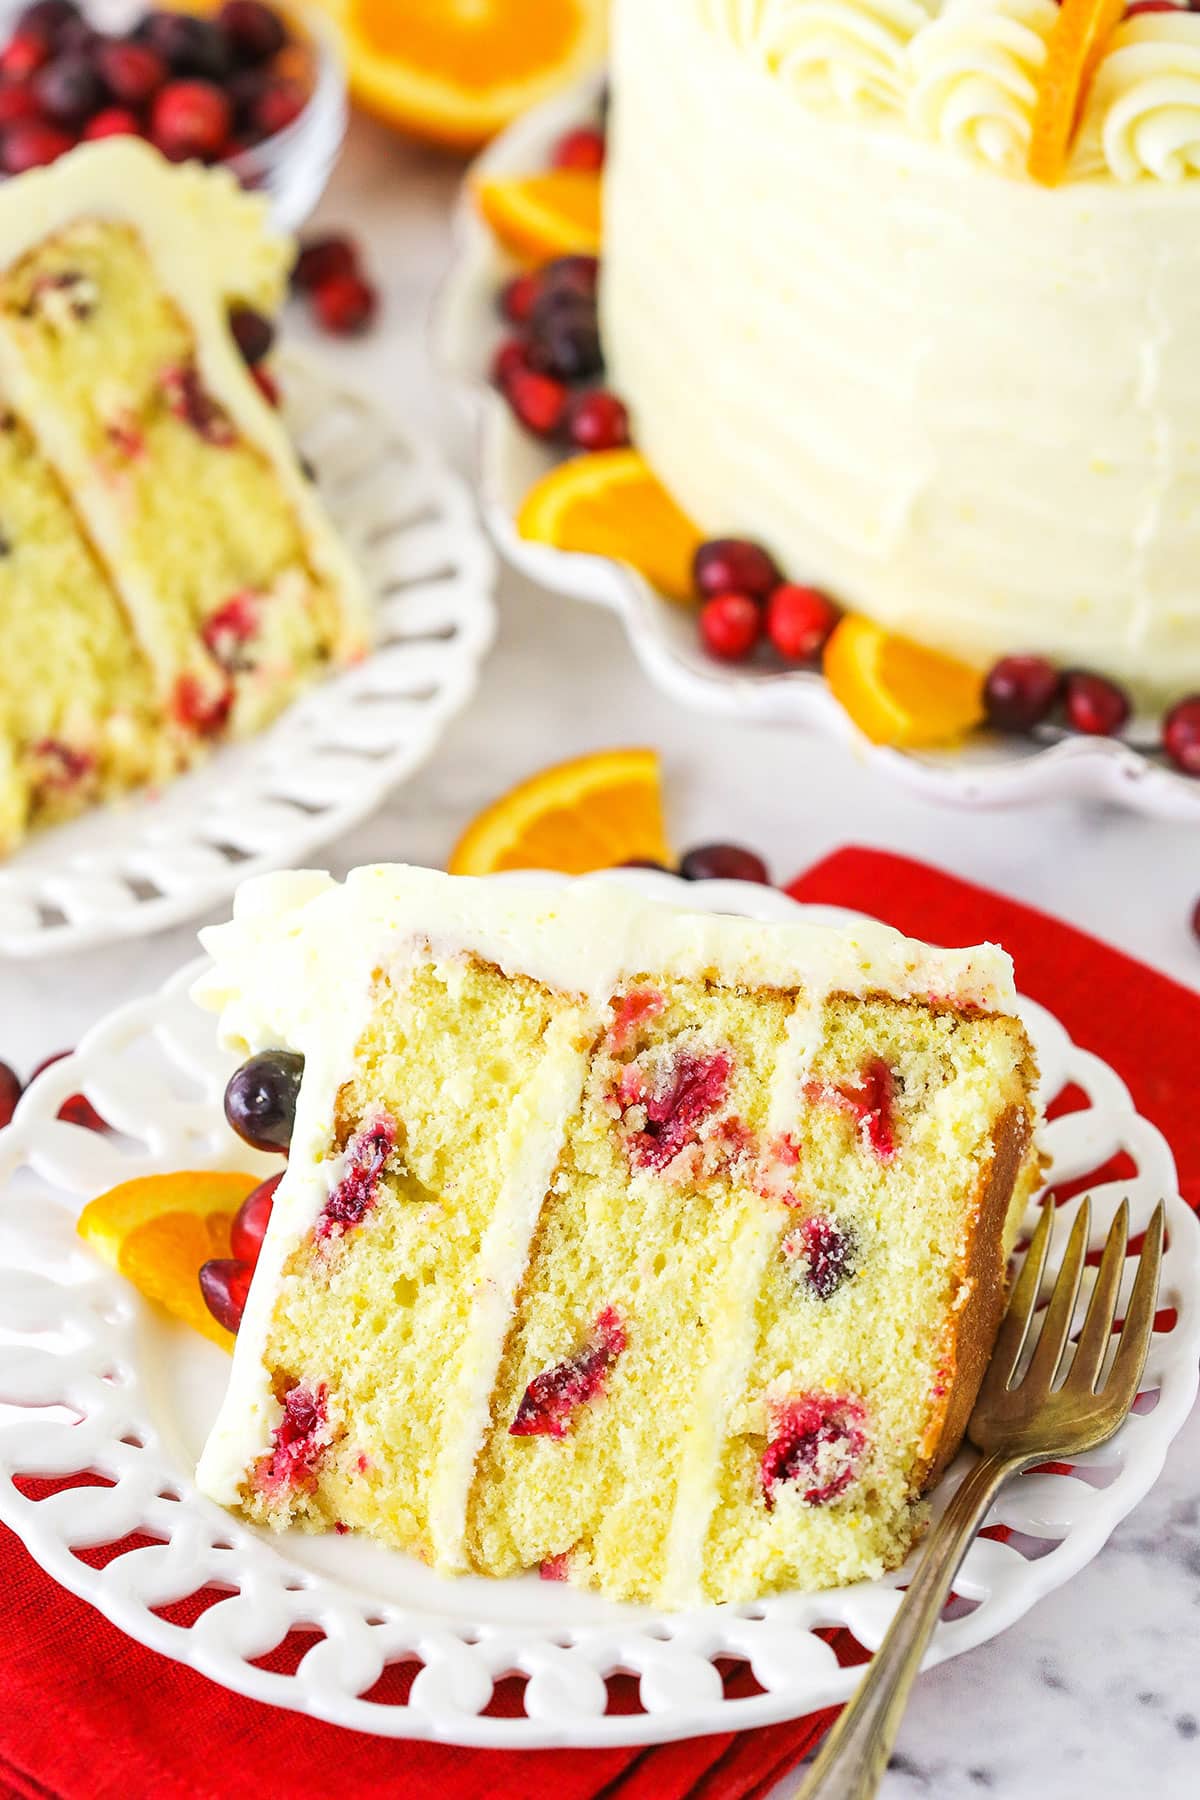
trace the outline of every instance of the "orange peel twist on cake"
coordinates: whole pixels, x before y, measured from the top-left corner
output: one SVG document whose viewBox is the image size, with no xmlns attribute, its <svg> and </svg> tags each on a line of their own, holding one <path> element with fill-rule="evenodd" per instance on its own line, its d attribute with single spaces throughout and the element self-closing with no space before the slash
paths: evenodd
<svg viewBox="0 0 1200 1800">
<path fill-rule="evenodd" d="M 997 949 L 933 950 L 877 925 L 766 924 L 646 902 L 615 884 L 516 885 L 379 866 L 336 884 L 319 873 L 264 877 L 242 888 L 232 922 L 203 934 L 213 960 L 196 998 L 221 1013 L 223 1042 L 242 1054 L 280 1047 L 305 1058 L 290 1152 L 241 1326 L 228 1393 L 198 1470 L 206 1494 L 272 1528 L 358 1529 L 448 1572 L 540 1570 L 615 1596 L 673 1606 L 849 1582 L 899 1565 L 924 1524 L 922 1497 L 956 1449 L 1002 1313 L 1008 1251 L 1037 1176 L 1033 1053 L 1015 1011 L 1010 961 Z"/>
</svg>

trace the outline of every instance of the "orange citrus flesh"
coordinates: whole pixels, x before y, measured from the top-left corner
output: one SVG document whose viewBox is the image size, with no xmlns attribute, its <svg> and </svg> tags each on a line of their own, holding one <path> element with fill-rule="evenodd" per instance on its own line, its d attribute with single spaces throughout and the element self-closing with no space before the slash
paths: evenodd
<svg viewBox="0 0 1200 1800">
<path fill-rule="evenodd" d="M 548 869 L 575 875 L 612 867 L 635 858 L 671 863 L 664 830 L 659 760 L 655 751 L 634 748 L 598 752 L 550 767 L 509 791 L 473 821 L 456 846 L 447 866 L 452 874 L 483 875 L 507 869 Z"/>
<path fill-rule="evenodd" d="M 606 40 L 607 0 L 321 0 L 340 25 L 352 91 L 362 106 L 417 137 L 453 147 L 474 148 L 554 91 L 571 83 L 602 58 Z"/>
<path fill-rule="evenodd" d="M 527 263 L 541 263 L 566 254 L 598 255 L 602 243 L 602 181 L 598 171 L 552 170 L 544 173 L 508 178 L 480 178 L 474 186 L 478 208 L 500 244 L 515 257 Z"/>
<path fill-rule="evenodd" d="M 831 690 L 864 735 L 874 743 L 896 747 L 923 747 L 956 742 L 984 719 L 983 677 L 974 669 L 954 659 L 926 649 L 852 613 L 841 620 L 825 648 L 824 671 Z"/>
<path fill-rule="evenodd" d="M 1108 40 L 1126 12 L 1126 0 L 1064 0 L 1048 37 L 1046 59 L 1039 76 L 1027 165 L 1030 176 L 1044 185 L 1053 186 L 1063 179 L 1072 137 L 1096 69 L 1108 45 Z"/>
<path fill-rule="evenodd" d="M 546 474 L 526 496 L 516 519 L 520 536 L 565 550 L 611 557 L 632 565 L 660 592 L 678 603 L 695 600 L 692 564 L 703 535 L 679 508 L 638 451 L 624 449 L 591 454 L 566 461 Z"/>
<path fill-rule="evenodd" d="M 198 1284 L 199 1269 L 207 1260 L 230 1257 L 230 1230 L 236 1210 L 263 1177 L 250 1174 L 203 1170 L 148 1176 L 125 1182 L 94 1199 L 84 1209 L 76 1226 L 81 1237 L 111 1266 L 132 1282 L 140 1293 L 230 1352 L 235 1337 L 218 1324 L 206 1307 Z"/>
</svg>

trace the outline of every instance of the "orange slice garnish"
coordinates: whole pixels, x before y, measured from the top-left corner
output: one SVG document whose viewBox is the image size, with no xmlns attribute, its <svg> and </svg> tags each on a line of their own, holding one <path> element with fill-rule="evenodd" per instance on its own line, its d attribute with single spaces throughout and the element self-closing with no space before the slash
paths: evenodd
<svg viewBox="0 0 1200 1800">
<path fill-rule="evenodd" d="M 551 93 L 573 81 L 602 58 L 606 39 L 607 0 L 322 0 L 340 25 L 353 95 L 367 110 L 423 139 L 463 148 L 477 146 Z"/>
<path fill-rule="evenodd" d="M 456 846 L 447 866 L 452 874 L 484 875 L 507 869 L 547 869 L 575 875 L 612 867 L 635 858 L 670 863 L 670 855 L 665 840 L 658 754 L 648 749 L 618 749 L 591 754 L 550 767 L 509 791 L 472 822 Z"/>
<path fill-rule="evenodd" d="M 567 169 L 511 178 L 480 178 L 474 186 L 479 211 L 502 246 L 515 257 L 527 263 L 541 263 L 566 254 L 599 254 L 602 234 L 602 178 L 596 171 Z"/>
<path fill-rule="evenodd" d="M 845 615 L 835 630 L 824 653 L 824 671 L 832 692 L 865 736 L 876 744 L 905 748 L 955 743 L 984 719 L 983 677 L 968 665 L 920 646 L 857 615 Z"/>
<path fill-rule="evenodd" d="M 112 1267 L 131 1281 L 143 1295 L 230 1352 L 235 1338 L 215 1321 L 204 1302 L 198 1280 L 200 1267 L 209 1259 L 231 1257 L 230 1228 L 240 1204 L 261 1180 L 261 1176 L 205 1170 L 135 1178 L 102 1194 L 85 1207 L 76 1226 L 81 1237 Z"/>
<path fill-rule="evenodd" d="M 680 509 L 637 451 L 623 449 L 586 455 L 563 462 L 541 479 L 525 498 L 516 521 L 521 536 L 565 550 L 615 558 L 637 568 L 656 590 L 676 601 L 694 601 L 693 559 L 703 534 Z"/>
<path fill-rule="evenodd" d="M 1126 0 L 1063 0 L 1047 41 L 1046 58 L 1039 76 L 1027 165 L 1030 176 L 1044 185 L 1055 185 L 1063 178 L 1072 139 L 1089 87 L 1112 34 L 1126 12 Z"/>
</svg>

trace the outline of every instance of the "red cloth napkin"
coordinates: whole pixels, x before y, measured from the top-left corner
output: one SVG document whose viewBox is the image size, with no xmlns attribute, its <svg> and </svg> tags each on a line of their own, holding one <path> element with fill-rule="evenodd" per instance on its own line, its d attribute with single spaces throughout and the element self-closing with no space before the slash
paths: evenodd
<svg viewBox="0 0 1200 1800">
<path fill-rule="evenodd" d="M 641 1750 L 507 1754 L 392 1741 L 359 1735 L 237 1697 L 181 1666 L 142 1649 L 40 1573 L 9 1532 L 0 1533 L 0 1795 L 29 1800 L 281 1800 L 333 1792 L 345 1800 L 386 1792 L 479 1800 L 519 1800 L 542 1791 L 566 1800 L 757 1800 L 816 1743 L 835 1715 L 829 1711 L 795 1723 Z M 1168 1133 L 1179 1161 L 1182 1190 L 1192 1205 L 1200 1204 L 1200 1121 L 1184 1046 L 1200 1041 L 1200 996 L 1053 919 L 915 862 L 867 850 L 850 848 L 832 856 L 795 882 L 789 891 L 802 900 L 860 908 L 915 936 L 950 945 L 997 940 L 1014 955 L 1020 988 L 1055 1011 L 1074 1038 L 1112 1063 L 1129 1084 L 1139 1109 Z M 840 1632 L 833 1642 L 846 1661 L 861 1660 L 852 1639 Z M 755 1691 L 744 1669 L 729 1674 L 730 1692 Z"/>
</svg>

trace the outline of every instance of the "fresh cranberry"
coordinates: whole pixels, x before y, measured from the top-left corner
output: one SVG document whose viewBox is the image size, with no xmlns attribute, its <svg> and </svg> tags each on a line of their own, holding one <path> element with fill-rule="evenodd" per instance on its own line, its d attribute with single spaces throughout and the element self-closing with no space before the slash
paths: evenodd
<svg viewBox="0 0 1200 1800">
<path fill-rule="evenodd" d="M 573 396 L 569 406 L 566 419 L 566 433 L 569 441 L 574 447 L 587 452 L 599 452 L 627 446 L 630 441 L 629 419 L 626 407 L 617 396 L 604 389 L 595 389 Z"/>
<path fill-rule="evenodd" d="M 304 1057 L 296 1053 L 280 1050 L 258 1052 L 240 1066 L 230 1078 L 224 1093 L 224 1111 L 227 1122 L 236 1134 L 255 1149 L 287 1153 L 294 1128 L 296 1107 L 304 1069 Z"/>
<path fill-rule="evenodd" d="M 570 1358 L 536 1375 L 528 1384 L 509 1429 L 510 1436 L 542 1435 L 560 1439 L 565 1437 L 578 1409 L 602 1393 L 608 1370 L 625 1349 L 627 1341 L 624 1325 L 613 1308 L 607 1306 L 596 1318 L 589 1341 Z"/>
<path fill-rule="evenodd" d="M 633 1105 L 643 1108 L 646 1121 L 641 1129 L 632 1131 L 626 1141 L 626 1150 L 632 1167 L 660 1174 L 684 1148 L 697 1141 L 701 1125 L 723 1104 L 734 1064 L 729 1051 L 721 1050 L 704 1057 L 682 1050 L 649 1087 L 636 1063 L 627 1066 L 617 1095 L 624 1111 Z"/>
<path fill-rule="evenodd" d="M 843 1229 L 830 1216 L 817 1214 L 812 1216 L 784 1239 L 781 1246 L 784 1256 L 802 1271 L 806 1285 L 821 1300 L 828 1300 L 853 1271 L 854 1249 L 853 1234 Z"/>
<path fill-rule="evenodd" d="M 528 367 L 512 368 L 506 378 L 504 392 L 515 415 L 526 429 L 541 437 L 549 437 L 557 434 L 565 416 L 568 400 L 568 391 L 562 382 Z"/>
<path fill-rule="evenodd" d="M 297 1382 L 285 1395 L 283 1417 L 273 1433 L 273 1448 L 256 1466 L 256 1477 L 265 1488 L 277 1490 L 310 1491 L 316 1486 L 318 1463 L 328 1440 L 327 1390 L 323 1383 L 311 1389 Z"/>
<path fill-rule="evenodd" d="M 72 0 L 33 0 L 32 4 L 25 7 L 18 17 L 16 28 L 18 34 L 25 31 L 42 36 L 48 42 L 54 42 L 66 27 L 81 22 L 80 7 Z"/>
<path fill-rule="evenodd" d="M 530 363 L 544 373 L 567 382 L 590 380 L 603 370 L 603 357 L 595 301 L 581 296 L 549 291 L 536 301 L 530 321 Z"/>
<path fill-rule="evenodd" d="M 9 1125 L 22 1092 L 21 1082 L 11 1067 L 6 1063 L 0 1061 L 0 1128 Z"/>
<path fill-rule="evenodd" d="M 783 1484 L 799 1488 L 804 1503 L 814 1506 L 828 1503 L 846 1490 L 857 1476 L 866 1447 L 865 1412 L 860 1401 L 823 1392 L 795 1395 L 769 1408 L 771 1434 L 761 1462 L 761 1478 L 766 1508 L 773 1509 L 776 1488 Z"/>
<path fill-rule="evenodd" d="M 780 575 L 773 558 L 759 545 L 747 540 L 727 538 L 708 541 L 699 547 L 694 557 L 693 572 L 697 591 L 703 596 L 735 591 L 765 602 L 773 589 L 780 584 Z"/>
<path fill-rule="evenodd" d="M 297 291 L 311 293 L 336 278 L 358 274 L 360 269 L 357 247 L 350 239 L 342 235 L 329 235 L 309 240 L 302 245 L 292 273 L 292 284 Z"/>
<path fill-rule="evenodd" d="M 57 1116 L 58 1118 L 96 1132 L 106 1132 L 108 1128 L 106 1122 L 86 1097 L 79 1092 L 67 1097 L 60 1107 Z M 44 1071 L 69 1055 L 69 1051 L 61 1051 L 48 1057 L 38 1064 L 30 1077 L 30 1085 Z"/>
<path fill-rule="evenodd" d="M 58 56 L 39 71 L 33 80 L 33 90 L 43 115 L 54 124 L 68 128 L 77 127 L 99 108 L 103 94 L 103 87 L 91 57 L 83 54 L 73 53 Z"/>
<path fill-rule="evenodd" d="M 31 88 L 24 85 L 13 84 L 0 86 L 0 130 L 18 121 L 39 118 L 39 107 Z"/>
<path fill-rule="evenodd" d="M 525 341 L 515 338 L 503 340 L 494 354 L 491 367 L 491 381 L 500 391 L 507 392 L 509 382 L 518 371 L 529 369 Z"/>
<path fill-rule="evenodd" d="M 231 1247 L 234 1257 L 252 1266 L 256 1264 L 270 1219 L 276 1190 L 283 1176 L 281 1172 L 256 1186 L 239 1207 L 231 1228 Z"/>
<path fill-rule="evenodd" d="M 387 1114 L 382 1112 L 352 1135 L 346 1147 L 343 1173 L 329 1195 L 315 1227 L 317 1237 L 323 1239 L 359 1226 L 377 1203 L 380 1183 L 384 1168 L 395 1147 L 397 1135 L 396 1122 Z"/>
<path fill-rule="evenodd" d="M 349 336 L 361 334 L 369 328 L 378 310 L 378 295 L 370 283 L 360 276 L 351 274 L 326 279 L 313 293 L 312 300 L 315 315 L 323 328 L 334 335 Z"/>
<path fill-rule="evenodd" d="M 264 365 L 255 365 L 250 368 L 250 374 L 263 397 L 273 408 L 278 409 L 282 403 L 282 395 L 278 380 Z"/>
<path fill-rule="evenodd" d="M 818 660 L 840 617 L 839 610 L 823 591 L 796 584 L 784 583 L 772 590 L 767 602 L 765 621 L 767 634 L 774 647 L 787 662 L 810 663 Z"/>
<path fill-rule="evenodd" d="M 175 75 L 193 77 L 212 82 L 222 81 L 230 72 L 232 62 L 231 49 L 223 31 L 212 22 L 182 12 L 157 10 L 143 20 L 136 33 L 137 39 L 150 44 Z"/>
<path fill-rule="evenodd" d="M 1200 695 L 1191 695 L 1177 702 L 1166 715 L 1163 727 L 1163 748 L 1173 764 L 1183 773 L 1200 777 Z"/>
<path fill-rule="evenodd" d="M 501 315 L 513 324 L 524 325 L 528 323 L 535 303 L 541 293 L 542 279 L 540 271 L 532 270 L 518 274 L 506 283 L 500 292 L 498 302 Z"/>
<path fill-rule="evenodd" d="M 706 600 L 699 613 L 699 630 L 702 642 L 710 654 L 724 662 L 743 662 L 753 651 L 762 634 L 762 610 L 750 596 L 739 592 L 719 592 Z"/>
<path fill-rule="evenodd" d="M 150 46 L 123 40 L 109 40 L 100 45 L 97 52 L 97 65 L 105 85 L 114 99 L 123 106 L 137 108 L 145 105 L 167 80 L 168 70 L 162 58 Z"/>
<path fill-rule="evenodd" d="M 93 116 L 84 127 L 81 137 L 86 141 L 97 141 L 118 136 L 140 136 L 140 123 L 136 114 L 124 107 L 109 107 L 102 109 Z"/>
<path fill-rule="evenodd" d="M 169 81 L 156 95 L 151 109 L 150 136 L 157 148 L 172 161 L 183 161 L 192 158 L 215 160 L 226 148 L 232 125 L 232 109 L 225 94 L 211 82 L 195 79 Z"/>
<path fill-rule="evenodd" d="M 235 696 L 232 683 L 228 682 L 220 689 L 211 689 L 190 672 L 184 672 L 176 681 L 172 702 L 173 715 L 179 725 L 203 738 L 218 736 L 226 727 L 233 705 Z"/>
<path fill-rule="evenodd" d="M 897 1152 L 895 1117 L 896 1082 L 894 1071 L 882 1058 L 876 1057 L 866 1064 L 855 1081 L 840 1084 L 814 1080 L 805 1084 L 805 1096 L 811 1103 L 833 1105 L 850 1114 L 869 1146 L 882 1163 L 892 1162 Z"/>
<path fill-rule="evenodd" d="M 244 590 L 235 594 L 207 618 L 200 632 L 201 640 L 215 660 L 229 673 L 236 673 L 249 665 L 244 652 L 245 646 L 257 637 L 260 629 L 259 597 L 254 590 Z"/>
<path fill-rule="evenodd" d="M 998 661 L 988 673 L 984 688 L 984 701 L 989 723 L 997 730 L 1010 733 L 1029 734 L 1050 715 L 1062 692 L 1062 676 L 1046 658 L 1032 655 L 1013 655 Z"/>
<path fill-rule="evenodd" d="M 600 265 L 597 256 L 581 253 L 574 253 L 552 260 L 539 271 L 542 291 L 547 294 L 564 295 L 568 294 L 593 299 L 598 295 Z"/>
<path fill-rule="evenodd" d="M 1064 677 L 1063 695 L 1066 718 L 1072 729 L 1088 735 L 1111 736 L 1120 732 L 1130 716 L 1130 703 L 1124 691 L 1108 678 L 1086 671 L 1070 671 Z"/>
<path fill-rule="evenodd" d="M 684 854 L 679 864 L 679 875 L 686 880 L 730 879 L 770 885 L 770 876 L 765 862 L 754 852 L 732 844 L 714 843 L 696 847 Z"/>
<path fill-rule="evenodd" d="M 24 81 L 34 75 L 48 60 L 51 54 L 51 46 L 46 38 L 31 32 L 18 32 L 0 51 L 0 74 L 13 81 Z"/>
<path fill-rule="evenodd" d="M 271 320 L 256 310 L 247 306 L 234 306 L 228 314 L 231 332 L 244 360 L 251 365 L 258 364 L 270 353 L 275 341 L 275 328 Z"/>
<path fill-rule="evenodd" d="M 1124 16 L 1126 19 L 1148 13 L 1174 12 L 1181 10 L 1173 0 L 1133 0 L 1133 4 L 1127 5 Z"/>
<path fill-rule="evenodd" d="M 309 92 L 297 82 L 289 80 L 269 81 L 264 87 L 251 112 L 251 124 L 262 137 L 271 137 L 287 129 L 303 112 L 309 100 Z"/>
<path fill-rule="evenodd" d="M 584 126 L 568 131 L 556 144 L 552 152 L 551 165 L 554 169 L 587 171 L 598 171 L 603 167 L 605 159 L 606 141 L 604 132 L 595 127 Z"/>
<path fill-rule="evenodd" d="M 223 1328 L 234 1334 L 239 1330 L 248 1296 L 254 1269 L 250 1263 L 234 1258 L 209 1260 L 200 1267 L 199 1282 L 202 1296 L 209 1311 Z"/>
<path fill-rule="evenodd" d="M 218 12 L 217 19 L 236 55 L 244 62 L 257 63 L 269 60 L 281 50 L 287 41 L 287 32 L 279 14 L 259 0 L 226 0 Z"/>
</svg>

